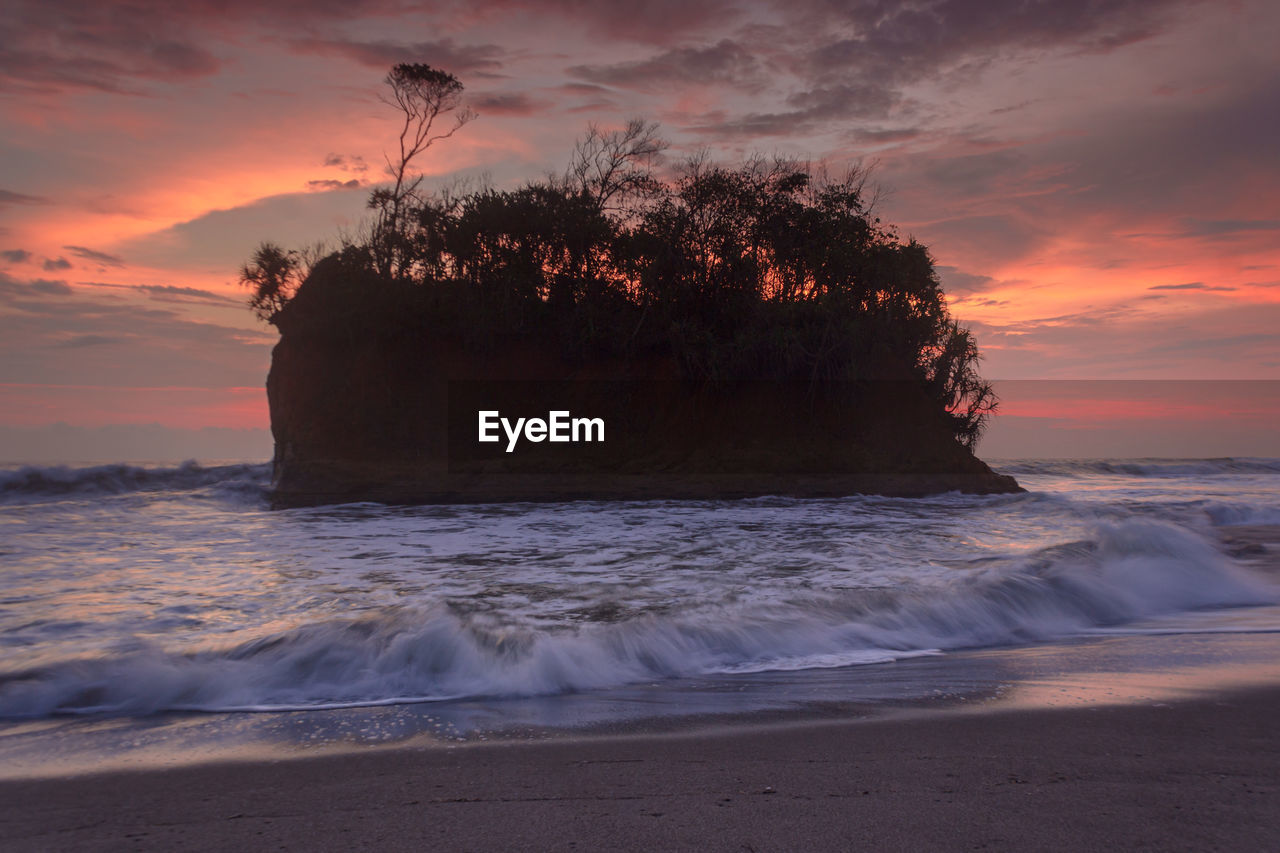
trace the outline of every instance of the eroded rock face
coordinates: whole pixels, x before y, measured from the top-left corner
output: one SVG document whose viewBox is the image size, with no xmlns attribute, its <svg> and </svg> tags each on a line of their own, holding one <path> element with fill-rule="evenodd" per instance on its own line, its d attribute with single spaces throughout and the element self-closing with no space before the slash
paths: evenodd
<svg viewBox="0 0 1280 853">
<path fill-rule="evenodd" d="M 572 360 L 532 336 L 478 341 L 472 331 L 440 323 L 424 290 L 331 276 L 324 285 L 304 287 L 277 320 L 283 337 L 275 349 L 267 385 L 276 448 L 274 494 L 280 506 L 366 500 L 409 503 L 532 500 L 686 498 L 732 498 L 763 495 L 830 496 L 865 493 L 915 496 L 954 490 L 981 493 L 1020 491 L 1014 479 L 995 473 L 955 440 L 943 413 L 919 385 L 888 368 L 879 372 L 888 378 L 852 384 L 839 393 L 815 395 L 803 384 L 744 381 L 712 385 L 687 382 L 669 358 Z M 563 411 L 604 420 L 606 441 L 592 445 L 525 441 L 509 453 L 504 442 L 478 443 L 477 412 L 503 410 L 514 419 Z"/>
</svg>

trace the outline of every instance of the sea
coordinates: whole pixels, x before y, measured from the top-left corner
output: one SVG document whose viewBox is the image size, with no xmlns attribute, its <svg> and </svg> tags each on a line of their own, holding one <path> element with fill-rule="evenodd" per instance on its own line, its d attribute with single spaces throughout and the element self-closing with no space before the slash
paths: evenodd
<svg viewBox="0 0 1280 853">
<path fill-rule="evenodd" d="M 0 468 L 0 776 L 29 776 L 336 749 L 590 734 L 766 720 L 870 715 L 896 709 L 959 708 L 1013 702 L 1154 701 L 1204 686 L 1280 680 L 1280 560 L 1280 459 L 1232 458 L 1193 460 L 996 460 L 992 466 L 1023 484 L 1025 494 L 708 501 L 579 502 L 409 506 L 363 503 L 280 510 L 269 507 L 270 465 L 246 463 L 18 467 Z"/>
</svg>

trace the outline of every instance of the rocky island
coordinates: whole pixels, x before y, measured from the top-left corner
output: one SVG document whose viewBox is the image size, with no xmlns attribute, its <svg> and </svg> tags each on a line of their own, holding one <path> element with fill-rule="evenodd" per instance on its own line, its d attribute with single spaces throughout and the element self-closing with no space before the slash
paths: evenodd
<svg viewBox="0 0 1280 853">
<path fill-rule="evenodd" d="M 662 143 L 655 126 L 638 120 L 610 133 L 591 127 L 564 175 L 508 190 L 421 194 L 406 170 L 439 116 L 455 112 L 455 130 L 471 118 L 458 108 L 461 85 L 447 73 L 406 64 L 387 77 L 406 121 L 395 185 L 373 191 L 375 219 L 365 237 L 306 265 L 298 254 L 265 243 L 241 272 L 256 312 L 281 330 L 267 384 L 275 448 L 274 496 L 280 506 L 355 501 L 410 502 L 831 496 L 859 493 L 912 496 L 956 490 L 983 493 L 1020 490 L 973 455 L 972 448 L 996 404 L 990 385 L 977 375 L 977 343 L 950 315 L 928 249 L 874 217 L 860 169 L 835 178 L 805 162 L 759 159 L 728 168 L 698 156 L 659 173 Z M 572 412 L 600 425 L 600 440 L 583 443 L 547 426 Z M 499 441 L 492 432 L 504 414 L 527 428 L 518 441 Z"/>
</svg>

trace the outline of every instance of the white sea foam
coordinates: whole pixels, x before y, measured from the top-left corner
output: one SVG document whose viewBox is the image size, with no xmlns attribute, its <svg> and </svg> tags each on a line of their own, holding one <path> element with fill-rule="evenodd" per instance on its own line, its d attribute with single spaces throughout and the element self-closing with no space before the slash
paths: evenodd
<svg viewBox="0 0 1280 853">
<path fill-rule="evenodd" d="M 25 718 L 61 713 L 141 714 L 167 709 L 209 710 L 336 707 L 469 697 L 548 695 L 666 679 L 852 666 L 973 647 L 1020 644 L 1083 634 L 1152 630 L 1151 617 L 1201 630 L 1236 630 L 1242 620 L 1223 608 L 1278 600 L 1276 590 L 1226 557 L 1212 538 L 1214 525 L 1274 523 L 1280 460 L 1136 461 L 1013 463 L 1028 494 L 904 499 L 865 497 L 823 500 L 667 501 L 412 507 L 361 504 L 271 512 L 263 501 L 269 473 L 266 465 L 13 469 L 0 473 L 0 715 Z"/>
<path fill-rule="evenodd" d="M 1124 460 L 1086 459 L 1041 460 L 1016 460 L 992 463 L 1001 472 L 1015 476 L 1032 475 L 1075 477 L 1117 476 L 1131 478 L 1164 478 L 1207 477 L 1246 474 L 1280 474 L 1280 460 L 1270 458 L 1228 457 L 1209 459 L 1146 459 Z"/>
<path fill-rule="evenodd" d="M 496 622 L 440 604 L 306 624 L 224 649 L 181 654 L 146 647 L 79 660 L 56 661 L 0 677 L 0 717 L 39 717 L 60 713 L 138 714 L 166 710 L 264 710 L 335 707 L 458 698 L 547 695 L 678 677 L 872 664 L 953 649 L 1025 643 L 1075 635 L 1159 614 L 1277 602 L 1277 587 L 1237 567 L 1211 543 L 1190 530 L 1159 521 L 1136 519 L 1096 526 L 1089 538 L 960 574 L 951 581 L 797 594 L 769 600 L 671 604 L 619 620 L 552 624 Z"/>
<path fill-rule="evenodd" d="M 264 495 L 270 480 L 270 464 L 243 464 L 202 466 L 193 460 L 174 467 L 152 467 L 122 464 L 112 464 L 76 468 L 65 466 L 25 466 L 0 470 L 0 502 L 11 503 L 53 498 L 60 499 L 90 497 L 137 492 L 163 492 L 211 489 L 221 495 L 240 495 L 257 499 Z"/>
<path fill-rule="evenodd" d="M 1210 502 L 1203 508 L 1215 525 L 1224 526 L 1257 525 L 1280 525 L 1280 496 L 1275 503 L 1265 505 L 1242 503 Z"/>
</svg>

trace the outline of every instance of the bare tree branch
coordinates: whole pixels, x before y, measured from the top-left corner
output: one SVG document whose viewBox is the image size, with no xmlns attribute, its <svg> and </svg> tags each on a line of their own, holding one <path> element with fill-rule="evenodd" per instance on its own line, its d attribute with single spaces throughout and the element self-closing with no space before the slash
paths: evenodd
<svg viewBox="0 0 1280 853">
<path fill-rule="evenodd" d="M 565 179 L 567 185 L 594 199 L 599 209 L 606 212 L 626 213 L 631 203 L 651 196 L 660 190 L 661 184 L 653 173 L 669 143 L 658 134 L 658 124 L 634 117 L 620 130 L 604 132 L 596 124 L 589 124 L 586 136 L 577 142 Z"/>
<path fill-rule="evenodd" d="M 422 64 L 401 63 L 393 67 L 384 80 L 390 91 L 379 95 L 381 101 L 398 110 L 402 115 L 396 160 L 384 153 L 388 175 L 395 180 L 391 189 L 374 191 L 369 205 L 378 211 L 378 219 L 374 226 L 373 255 L 376 268 L 384 275 L 401 275 L 407 263 L 403 249 L 406 214 L 416 196 L 423 177 L 411 175 L 410 165 L 416 157 L 436 142 L 450 137 L 477 116 L 473 111 L 461 105 L 462 85 L 453 74 Z M 448 131 L 432 134 L 438 118 L 453 112 L 453 125 Z"/>
</svg>

